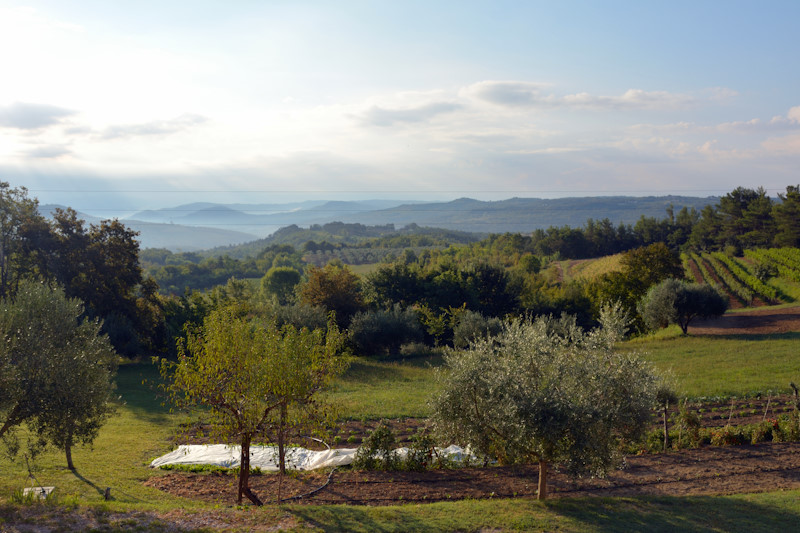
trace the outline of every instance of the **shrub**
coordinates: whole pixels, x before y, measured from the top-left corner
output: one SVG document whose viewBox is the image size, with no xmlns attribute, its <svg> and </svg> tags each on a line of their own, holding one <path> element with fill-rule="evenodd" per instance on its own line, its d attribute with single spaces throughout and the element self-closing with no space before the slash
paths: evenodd
<svg viewBox="0 0 800 533">
<path fill-rule="evenodd" d="M 394 449 L 396 442 L 396 438 L 390 427 L 386 424 L 382 422 L 366 437 L 356 453 L 353 464 L 354 468 L 366 470 L 396 470 L 399 464 L 399 460 Z"/>
<path fill-rule="evenodd" d="M 412 441 L 403 465 L 406 470 L 413 471 L 423 471 L 433 466 L 434 458 L 436 454 L 436 443 L 434 438 L 423 429 L 412 436 Z M 441 467 L 441 458 L 438 463 Z"/>
<path fill-rule="evenodd" d="M 413 343 L 422 341 L 424 336 L 420 322 L 416 311 L 412 309 L 402 309 L 399 304 L 395 304 L 391 309 L 357 313 L 352 319 L 349 328 L 350 341 L 360 355 L 396 355 L 403 344 Z"/>
<path fill-rule="evenodd" d="M 486 317 L 480 313 L 474 311 L 466 310 L 459 314 L 456 324 L 453 329 L 453 344 L 456 349 L 462 349 L 467 347 L 471 342 L 493 336 L 497 335 L 502 329 L 502 321 L 496 317 Z"/>
<path fill-rule="evenodd" d="M 325 309 L 319 306 L 312 306 L 304 303 L 294 304 L 295 305 L 277 306 L 274 310 L 274 315 L 278 328 L 287 325 L 291 325 L 298 329 L 307 328 L 310 330 L 320 329 L 325 330 L 327 323 L 327 318 Z"/>
</svg>

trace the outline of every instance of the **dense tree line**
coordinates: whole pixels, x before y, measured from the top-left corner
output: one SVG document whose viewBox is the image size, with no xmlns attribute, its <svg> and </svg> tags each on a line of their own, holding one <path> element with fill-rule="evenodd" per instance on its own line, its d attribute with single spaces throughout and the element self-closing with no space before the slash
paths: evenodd
<svg viewBox="0 0 800 533">
<path fill-rule="evenodd" d="M 302 273 L 304 269 L 304 264 L 300 254 L 292 245 L 272 245 L 263 249 L 253 257 L 236 259 L 227 255 L 204 258 L 199 253 L 173 253 L 165 249 L 148 249 L 141 252 L 142 261 L 145 268 L 145 273 L 157 282 L 162 294 L 180 295 L 191 290 L 203 291 L 224 284 L 231 278 L 243 279 L 263 277 L 270 268 L 277 267 L 288 267 Z"/>
<path fill-rule="evenodd" d="M 87 225 L 72 209 L 56 210 L 50 222 L 38 213 L 38 202 L 28 197 L 26 188 L 13 188 L 7 183 L 0 181 L 0 297 L 13 296 L 22 281 L 28 279 L 41 280 L 53 286 L 62 286 L 67 297 L 80 299 L 85 305 L 87 317 L 103 319 L 103 332 L 108 334 L 116 350 L 126 355 L 136 355 L 142 351 L 160 348 L 167 342 L 157 295 L 157 285 L 144 277 L 139 263 L 137 234 L 116 220 Z"/>
</svg>

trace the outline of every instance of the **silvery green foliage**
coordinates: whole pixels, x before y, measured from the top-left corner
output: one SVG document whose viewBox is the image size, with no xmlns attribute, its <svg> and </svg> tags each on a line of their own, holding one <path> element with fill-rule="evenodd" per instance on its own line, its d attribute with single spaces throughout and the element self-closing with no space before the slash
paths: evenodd
<svg viewBox="0 0 800 533">
<path fill-rule="evenodd" d="M 637 438 L 648 426 L 659 380 L 651 368 L 634 355 L 614 353 L 613 346 L 622 336 L 629 321 L 618 304 L 603 308 L 600 328 L 586 332 L 577 326 L 573 317 L 564 316 L 559 319 L 540 317 L 534 320 L 517 320 L 507 323 L 500 334 L 493 338 L 476 340 L 466 351 L 450 351 L 445 355 L 446 367 L 438 373 L 442 391 L 432 399 L 433 417 L 436 429 L 445 438 L 462 445 L 469 445 L 473 452 L 497 459 L 502 463 L 553 462 L 574 475 L 602 475 L 619 460 L 620 440 Z"/>
</svg>

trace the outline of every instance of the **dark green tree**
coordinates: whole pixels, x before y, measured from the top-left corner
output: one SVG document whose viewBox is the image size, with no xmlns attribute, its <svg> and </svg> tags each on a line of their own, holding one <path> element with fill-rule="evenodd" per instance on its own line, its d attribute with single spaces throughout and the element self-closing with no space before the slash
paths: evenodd
<svg viewBox="0 0 800 533">
<path fill-rule="evenodd" d="M 781 246 L 795 247 L 800 246 L 800 185 L 787 186 L 785 194 L 778 194 L 780 201 L 773 206 L 773 214 L 776 226 L 776 234 L 774 238 L 774 245 Z"/>
</svg>

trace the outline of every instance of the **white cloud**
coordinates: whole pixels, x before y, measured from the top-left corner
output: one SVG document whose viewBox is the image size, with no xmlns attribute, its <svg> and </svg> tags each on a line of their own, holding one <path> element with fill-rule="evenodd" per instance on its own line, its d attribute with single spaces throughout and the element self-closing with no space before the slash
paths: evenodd
<svg viewBox="0 0 800 533">
<path fill-rule="evenodd" d="M 66 117 L 74 115 L 75 111 L 51 105 L 19 102 L 15 102 L 6 106 L 0 106 L 0 127 L 11 128 L 25 130 L 35 130 L 58 124 Z"/>
<path fill-rule="evenodd" d="M 513 81 L 483 81 L 464 88 L 461 93 L 466 95 L 501 106 L 520 107 L 569 108 L 620 110 L 627 109 L 673 109 L 687 106 L 696 102 L 695 98 L 689 95 L 664 91 L 646 91 L 638 89 L 630 89 L 618 96 L 602 96 L 584 92 L 560 96 L 552 93 L 546 94 L 542 90 L 549 86 L 541 83 Z"/>
<path fill-rule="evenodd" d="M 101 139 L 114 139 L 139 136 L 169 135 L 180 132 L 201 124 L 207 121 L 205 117 L 194 114 L 185 114 L 173 119 L 152 121 L 138 124 L 118 125 L 109 126 L 100 133 Z"/>
<path fill-rule="evenodd" d="M 24 153 L 24 157 L 35 159 L 57 159 L 62 157 L 71 155 L 72 151 L 64 145 L 47 145 L 34 148 Z"/>
<path fill-rule="evenodd" d="M 442 102 L 435 102 L 416 107 L 397 109 L 391 109 L 373 106 L 359 116 L 362 123 L 373 126 L 390 126 L 400 123 L 417 123 L 426 122 L 439 115 L 456 111 L 463 109 L 462 105 L 457 103 L 444 101 Z"/>
</svg>

